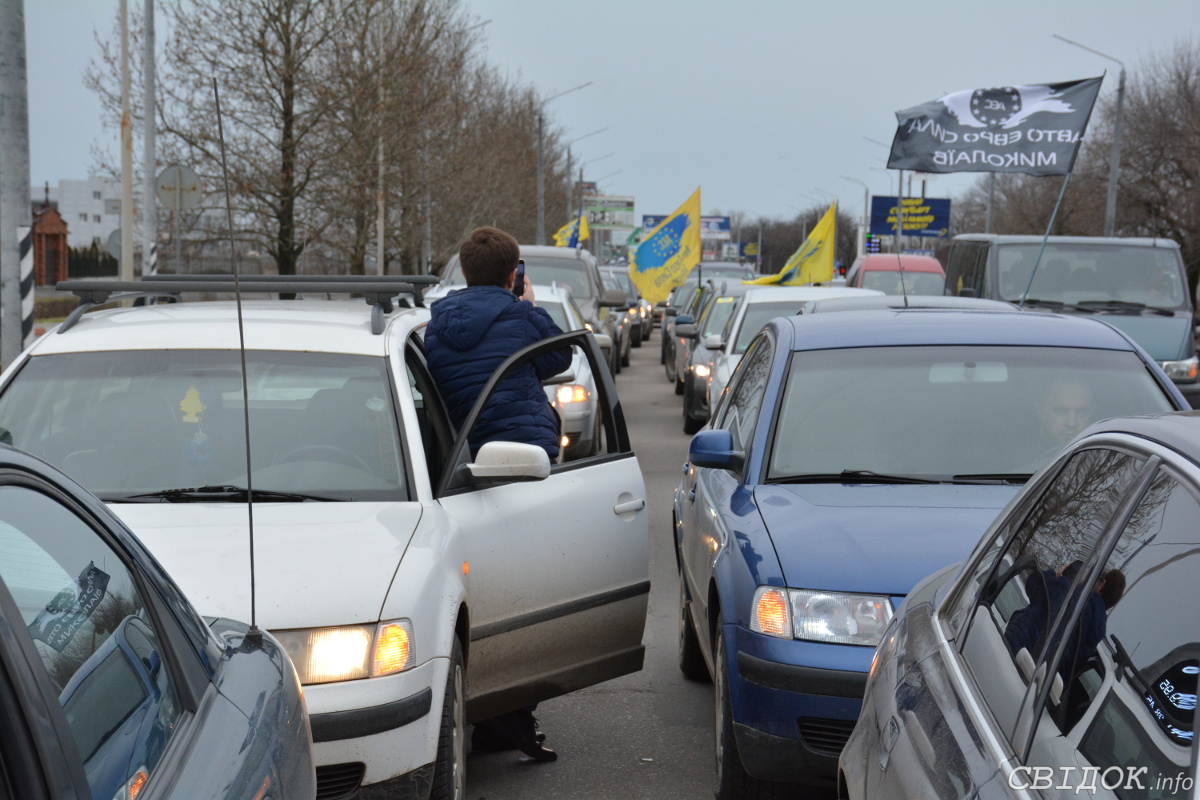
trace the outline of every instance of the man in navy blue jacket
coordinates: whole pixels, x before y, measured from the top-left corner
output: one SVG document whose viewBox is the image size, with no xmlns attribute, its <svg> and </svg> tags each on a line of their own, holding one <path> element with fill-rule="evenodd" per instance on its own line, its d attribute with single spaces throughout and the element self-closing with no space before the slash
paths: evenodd
<svg viewBox="0 0 1200 800">
<path fill-rule="evenodd" d="M 520 249 L 514 237 L 496 228 L 482 227 L 472 231 L 460 248 L 460 265 L 468 288 L 451 292 L 433 306 L 425 337 L 428 365 L 456 426 L 461 427 L 491 374 L 506 359 L 521 348 L 562 332 L 544 309 L 536 307 L 532 287 L 527 282 L 520 299 L 513 294 Z M 569 346 L 542 354 L 515 369 L 499 386 L 469 436 L 472 457 L 488 441 L 513 441 L 540 445 L 553 461 L 559 453 L 559 419 L 544 392 L 542 381 L 566 370 L 572 360 Z"/>
</svg>

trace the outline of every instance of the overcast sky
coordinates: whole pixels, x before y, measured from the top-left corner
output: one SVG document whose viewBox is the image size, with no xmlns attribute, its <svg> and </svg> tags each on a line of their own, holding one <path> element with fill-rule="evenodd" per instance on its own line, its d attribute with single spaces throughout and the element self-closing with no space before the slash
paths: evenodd
<svg viewBox="0 0 1200 800">
<path fill-rule="evenodd" d="M 1115 93 L 1118 65 L 1052 38 L 1054 32 L 1124 61 L 1132 75 L 1146 58 L 1171 51 L 1182 40 L 1200 46 L 1199 0 L 1004 0 L 923 0 L 916 2 L 777 0 L 606 0 L 597 4 L 558 0 L 461 0 L 482 23 L 489 62 L 548 96 L 590 81 L 592 85 L 549 102 L 546 117 L 570 139 L 608 128 L 573 145 L 578 158 L 598 160 L 584 171 L 605 193 L 635 196 L 638 213 L 669 213 L 700 185 L 704 210 L 788 217 L 835 194 L 850 213 L 861 213 L 864 189 L 843 176 L 867 183 L 873 194 L 895 194 L 894 178 L 884 169 L 887 149 L 862 137 L 889 143 L 895 130 L 894 112 L 959 90 L 1079 79 L 1111 70 L 1100 97 Z M 94 144 L 115 151 L 115 133 L 102 130 L 99 104 L 82 84 L 83 70 L 98 53 L 92 30 L 109 30 L 118 0 L 25 0 L 29 73 L 32 186 L 86 176 L 95 169 Z M 927 186 L 930 196 L 960 195 L 976 175 L 941 176 Z"/>
</svg>

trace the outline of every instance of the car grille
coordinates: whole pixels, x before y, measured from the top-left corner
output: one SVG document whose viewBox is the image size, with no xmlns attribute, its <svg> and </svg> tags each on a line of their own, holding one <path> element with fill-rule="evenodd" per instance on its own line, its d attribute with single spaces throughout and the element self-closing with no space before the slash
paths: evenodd
<svg viewBox="0 0 1200 800">
<path fill-rule="evenodd" d="M 813 751 L 823 755 L 838 756 L 851 735 L 855 722 L 851 721 L 816 718 L 798 718 L 798 724 L 799 732 L 805 744 Z"/>
<path fill-rule="evenodd" d="M 350 763 L 321 766 L 316 767 L 316 779 L 317 785 L 316 800 L 337 800 L 348 797 L 358 789 L 365 771 L 365 764 L 356 762 Z"/>
</svg>

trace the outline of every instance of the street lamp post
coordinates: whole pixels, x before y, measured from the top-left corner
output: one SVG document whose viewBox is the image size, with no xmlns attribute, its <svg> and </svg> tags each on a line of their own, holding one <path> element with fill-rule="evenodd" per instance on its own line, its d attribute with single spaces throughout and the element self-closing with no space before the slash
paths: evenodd
<svg viewBox="0 0 1200 800">
<path fill-rule="evenodd" d="M 857 239 L 857 256 L 863 256 L 865 249 L 865 237 L 867 229 L 869 226 L 869 201 L 870 203 L 869 187 L 865 182 L 845 176 L 840 176 L 845 180 L 856 183 L 862 186 L 864 190 L 864 201 L 862 222 Z"/>
<path fill-rule="evenodd" d="M 545 245 L 544 183 L 543 152 L 544 108 L 547 103 L 568 93 L 590 86 L 593 82 L 589 81 L 578 86 L 565 90 L 543 100 L 538 104 L 537 117 L 537 214 L 536 245 Z"/>
<path fill-rule="evenodd" d="M 1112 147 L 1110 155 L 1110 167 L 1106 205 L 1104 235 L 1109 238 L 1114 235 L 1116 198 L 1118 186 L 1123 100 L 1126 82 L 1125 65 L 1119 60 L 1054 33 L 1054 38 L 1092 53 L 1120 65 Z"/>
<path fill-rule="evenodd" d="M 608 130 L 608 126 L 588 133 L 571 140 L 567 143 L 567 167 L 566 171 L 568 186 L 566 207 L 568 221 L 572 218 L 573 203 L 572 164 L 572 155 L 570 146 L 581 140 Z"/>
</svg>

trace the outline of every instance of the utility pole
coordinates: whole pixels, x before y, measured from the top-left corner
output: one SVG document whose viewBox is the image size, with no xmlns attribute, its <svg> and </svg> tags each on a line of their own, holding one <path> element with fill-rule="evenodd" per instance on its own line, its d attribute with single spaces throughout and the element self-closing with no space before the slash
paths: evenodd
<svg viewBox="0 0 1200 800">
<path fill-rule="evenodd" d="M 131 82 L 129 60 L 130 56 L 129 45 L 128 0 L 120 0 L 119 8 L 121 23 L 121 57 L 122 107 L 120 129 L 121 167 L 121 202 L 120 231 L 121 250 L 119 262 L 119 273 L 121 280 L 129 281 L 133 280 L 133 226 L 132 125 L 130 105 Z"/>
<path fill-rule="evenodd" d="M 32 329 L 32 281 L 29 281 L 28 316 L 23 308 L 26 299 L 22 294 L 21 239 L 21 229 L 28 231 L 31 225 L 31 200 L 29 163 L 28 96 L 23 0 L 4 0 L 0 5 L 0 365 L 10 365 L 23 349 L 27 316 Z"/>
<path fill-rule="evenodd" d="M 545 245 L 544 174 L 543 142 L 544 138 L 544 107 L 549 102 L 568 93 L 576 91 L 591 85 L 592 81 L 588 82 L 558 93 L 539 102 L 537 113 L 537 173 L 536 177 L 537 197 L 537 210 L 536 245 Z"/>
<path fill-rule="evenodd" d="M 142 231 L 143 249 L 142 276 L 157 274 L 157 213 L 155 180 L 157 175 L 156 154 L 156 94 L 154 0 L 144 0 L 144 22 L 145 34 L 143 60 L 144 130 L 143 150 Z"/>
</svg>

